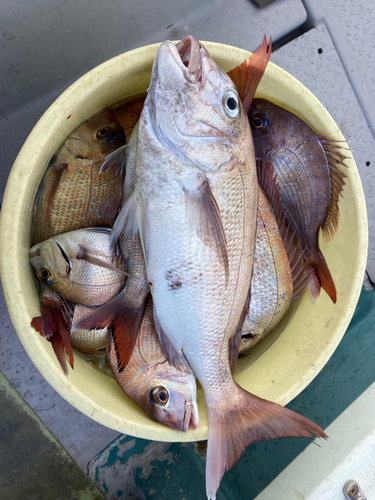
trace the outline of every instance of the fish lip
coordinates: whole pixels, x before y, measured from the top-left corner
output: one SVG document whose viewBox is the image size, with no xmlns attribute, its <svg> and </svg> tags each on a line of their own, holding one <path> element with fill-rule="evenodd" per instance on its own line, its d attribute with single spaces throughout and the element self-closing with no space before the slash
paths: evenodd
<svg viewBox="0 0 375 500">
<path fill-rule="evenodd" d="M 185 404 L 185 413 L 182 428 L 181 430 L 185 432 L 190 428 L 195 430 L 198 426 L 199 420 L 198 411 L 196 403 L 191 401 L 186 401 Z"/>
<path fill-rule="evenodd" d="M 169 50 L 175 62 L 188 82 L 194 84 L 201 80 L 202 75 L 201 66 L 202 66 L 201 59 L 201 51 L 200 53 L 201 46 L 200 42 L 192 36 L 188 36 L 181 41 L 176 45 L 170 41 L 164 42 Z M 186 63 L 188 60 L 188 65 L 186 66 L 183 61 L 186 55 Z"/>
</svg>

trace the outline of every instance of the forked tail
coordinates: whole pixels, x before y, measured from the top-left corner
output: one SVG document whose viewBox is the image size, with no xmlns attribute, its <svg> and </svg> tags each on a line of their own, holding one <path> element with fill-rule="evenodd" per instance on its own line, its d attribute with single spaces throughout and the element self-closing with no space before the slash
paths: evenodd
<svg viewBox="0 0 375 500">
<path fill-rule="evenodd" d="M 312 299 L 315 303 L 320 293 L 320 286 L 324 289 L 330 297 L 334 303 L 336 303 L 337 297 L 336 287 L 323 255 L 318 248 L 312 251 L 307 256 L 305 253 L 305 259 L 308 265 L 311 266 L 314 270 L 309 277 L 309 287 Z"/>
<path fill-rule="evenodd" d="M 209 500 L 215 500 L 217 490 L 223 475 L 228 470 L 238 461 L 248 445 L 257 441 L 285 437 L 306 437 L 312 439 L 312 433 L 319 437 L 326 438 L 327 436 L 321 428 L 308 419 L 279 405 L 254 396 L 235 384 L 231 388 L 231 408 L 222 410 L 207 404 L 209 433 L 206 468 L 206 492 Z"/>
</svg>

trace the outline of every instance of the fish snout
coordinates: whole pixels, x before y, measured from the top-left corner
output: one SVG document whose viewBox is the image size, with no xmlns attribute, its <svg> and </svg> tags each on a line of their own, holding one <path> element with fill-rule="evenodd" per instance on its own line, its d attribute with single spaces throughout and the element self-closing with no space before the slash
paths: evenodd
<svg viewBox="0 0 375 500">
<path fill-rule="evenodd" d="M 166 41 L 159 47 L 158 62 L 158 72 L 159 76 L 169 68 L 169 74 L 173 69 L 172 65 L 176 65 L 179 69 L 186 81 L 193 84 L 197 83 L 201 78 L 201 68 L 202 64 L 201 59 L 201 44 L 197 39 L 191 36 L 188 36 L 176 45 L 170 41 Z M 171 66 L 171 56 L 173 60 L 173 62 Z"/>
<path fill-rule="evenodd" d="M 177 44 L 176 47 L 182 63 L 186 69 L 184 72 L 185 77 L 188 81 L 192 83 L 196 83 L 199 79 L 201 75 L 201 56 L 200 51 L 201 45 L 199 41 L 192 36 L 188 36 Z"/>
<path fill-rule="evenodd" d="M 199 422 L 199 417 L 197 405 L 195 402 L 190 401 L 186 401 L 185 404 L 185 414 L 182 427 L 181 430 L 185 432 L 190 428 L 195 430 L 198 426 Z"/>
</svg>

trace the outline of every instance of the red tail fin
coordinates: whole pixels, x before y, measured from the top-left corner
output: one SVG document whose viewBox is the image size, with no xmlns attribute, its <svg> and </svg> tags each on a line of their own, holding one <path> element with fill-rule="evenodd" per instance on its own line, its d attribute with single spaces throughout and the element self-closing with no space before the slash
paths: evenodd
<svg viewBox="0 0 375 500">
<path fill-rule="evenodd" d="M 209 433 L 206 468 L 206 492 L 209 500 L 215 500 L 217 490 L 223 475 L 228 470 L 238 461 L 248 445 L 257 441 L 285 437 L 306 437 L 312 439 L 312 433 L 319 437 L 326 438 L 327 436 L 321 428 L 308 419 L 279 405 L 254 396 L 235 384 L 231 389 L 231 397 L 232 405 L 230 409 L 222 412 L 207 404 Z"/>
<path fill-rule="evenodd" d="M 147 304 L 147 296 L 142 304 L 135 307 L 126 299 L 125 290 L 107 303 L 99 307 L 75 324 L 72 331 L 83 330 L 90 330 L 96 328 L 109 326 L 113 328 L 113 339 L 117 355 L 119 372 L 122 372 L 130 360 L 142 321 Z"/>
<path fill-rule="evenodd" d="M 240 98 L 243 104 L 246 113 L 248 113 L 257 88 L 267 66 L 271 53 L 272 43 L 272 39 L 270 38 L 269 48 L 267 52 L 267 38 L 265 34 L 262 43 L 258 49 L 250 56 L 249 60 L 243 63 L 229 72 L 228 75 L 236 86 Z"/>
<path fill-rule="evenodd" d="M 35 329 L 51 343 L 57 358 L 65 374 L 68 374 L 64 348 L 66 349 L 71 367 L 74 368 L 74 361 L 73 352 L 70 340 L 70 333 L 71 321 L 73 313 L 73 305 L 59 296 L 57 301 L 49 300 L 47 295 L 41 294 L 41 317 L 36 317 L 32 319 L 31 324 Z"/>
<path fill-rule="evenodd" d="M 315 249 L 314 253 L 309 253 L 309 255 L 305 255 L 306 262 L 313 268 L 315 268 L 313 272 L 314 277 L 309 280 L 309 285 L 310 291 L 313 299 L 315 302 L 319 294 L 320 293 L 316 293 L 317 285 L 318 285 L 324 289 L 330 297 L 335 304 L 337 299 L 337 294 L 334 282 L 325 260 L 322 254 L 319 249 Z M 313 294 L 315 291 L 315 299 Z"/>
</svg>

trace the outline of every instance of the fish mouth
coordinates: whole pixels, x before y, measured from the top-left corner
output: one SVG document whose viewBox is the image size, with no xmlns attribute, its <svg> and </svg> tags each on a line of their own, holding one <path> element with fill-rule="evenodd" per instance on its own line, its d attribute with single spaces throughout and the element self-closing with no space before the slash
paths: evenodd
<svg viewBox="0 0 375 500">
<path fill-rule="evenodd" d="M 197 405 L 195 402 L 187 401 L 185 403 L 185 414 L 183 422 L 182 429 L 181 430 L 185 432 L 190 428 L 195 430 L 198 426 L 199 422 L 199 417 Z"/>
<path fill-rule="evenodd" d="M 200 42 L 192 36 L 188 36 L 181 41 L 176 45 L 171 42 L 168 43 L 168 47 L 174 60 L 188 82 L 194 84 L 200 81 L 202 75 L 201 46 Z"/>
</svg>

